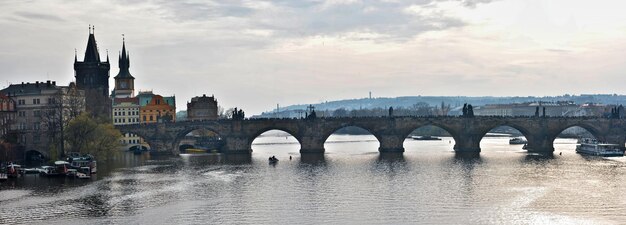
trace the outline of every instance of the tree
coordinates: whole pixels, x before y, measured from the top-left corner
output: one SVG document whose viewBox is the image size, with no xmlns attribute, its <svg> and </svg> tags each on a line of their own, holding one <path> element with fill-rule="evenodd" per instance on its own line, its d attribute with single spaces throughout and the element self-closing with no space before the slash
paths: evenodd
<svg viewBox="0 0 626 225">
<path fill-rule="evenodd" d="M 84 91 L 78 90 L 74 84 L 70 84 L 68 88 L 62 88 L 48 99 L 48 105 L 46 109 L 41 111 L 40 115 L 42 123 L 42 127 L 48 137 L 50 149 L 55 149 L 54 154 L 50 154 L 52 160 L 53 159 L 65 155 L 64 141 L 64 128 L 67 127 L 71 120 L 79 116 L 83 112 L 85 111 L 85 100 Z"/>
<path fill-rule="evenodd" d="M 74 152 L 78 152 L 82 154 L 88 153 L 100 158 L 106 158 L 111 155 L 119 149 L 120 145 L 119 139 L 123 136 L 110 122 L 100 121 L 91 118 L 86 112 L 71 120 L 65 131 L 65 138 L 69 151 Z"/>
</svg>

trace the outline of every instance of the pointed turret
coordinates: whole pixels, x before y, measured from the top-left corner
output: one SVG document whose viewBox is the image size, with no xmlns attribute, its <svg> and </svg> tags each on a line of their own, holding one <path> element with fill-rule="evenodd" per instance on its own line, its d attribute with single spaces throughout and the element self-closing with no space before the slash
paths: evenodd
<svg viewBox="0 0 626 225">
<path fill-rule="evenodd" d="M 117 76 L 115 76 L 115 79 L 121 78 L 134 79 L 134 77 L 130 74 L 129 70 L 130 64 L 128 52 L 126 51 L 125 44 L 125 40 L 123 37 L 123 42 L 122 51 L 119 57 L 119 68 L 120 70 Z"/>
<path fill-rule="evenodd" d="M 90 26 L 89 32 L 89 36 L 87 46 L 85 53 L 84 63 L 85 62 L 101 62 L 94 34 L 93 30 L 95 29 Z"/>
<path fill-rule="evenodd" d="M 115 81 L 115 86 L 114 91 L 112 95 L 115 98 L 125 98 L 134 97 L 134 80 L 135 78 L 131 75 L 129 71 L 130 63 L 128 51 L 126 49 L 125 44 L 125 40 L 123 37 L 123 41 L 122 50 L 119 56 L 119 73 L 114 77 Z"/>
</svg>

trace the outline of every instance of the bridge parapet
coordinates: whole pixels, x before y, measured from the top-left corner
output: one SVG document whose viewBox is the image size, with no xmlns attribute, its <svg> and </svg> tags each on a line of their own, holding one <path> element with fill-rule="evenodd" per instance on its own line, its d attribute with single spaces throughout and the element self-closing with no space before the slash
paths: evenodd
<svg viewBox="0 0 626 225">
<path fill-rule="evenodd" d="M 379 140 L 379 152 L 404 152 L 403 141 L 414 130 L 421 127 L 430 125 L 442 128 L 452 135 L 455 141 L 454 151 L 480 153 L 480 140 L 492 129 L 499 126 L 510 126 L 520 131 L 528 139 L 528 151 L 550 153 L 554 151 L 553 140 L 564 130 L 573 126 L 579 126 L 585 128 L 600 140 L 624 146 L 626 138 L 626 120 L 590 117 L 509 117 L 487 116 L 463 117 L 446 116 L 440 117 L 433 116 L 417 117 L 405 116 L 407 117 L 341 117 L 308 119 L 254 119 L 236 120 L 185 121 L 156 124 L 143 124 L 115 126 L 123 133 L 133 133 L 142 137 L 151 145 L 156 146 L 155 150 L 177 152 L 178 142 L 188 133 L 194 130 L 203 128 L 215 132 L 224 140 L 225 144 L 222 151 L 226 153 L 250 153 L 252 141 L 263 132 L 270 130 L 282 130 L 294 136 L 299 142 L 301 146 L 301 153 L 324 153 L 324 144 L 329 136 L 339 129 L 349 126 L 355 126 L 368 130 Z"/>
</svg>

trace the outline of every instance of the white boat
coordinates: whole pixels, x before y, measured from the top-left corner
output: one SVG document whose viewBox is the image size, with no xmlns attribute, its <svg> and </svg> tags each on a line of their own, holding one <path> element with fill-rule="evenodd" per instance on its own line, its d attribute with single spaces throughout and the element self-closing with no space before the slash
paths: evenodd
<svg viewBox="0 0 626 225">
<path fill-rule="evenodd" d="M 441 138 L 433 136 L 429 136 L 428 135 L 424 136 L 411 136 L 412 139 L 417 140 L 441 140 Z"/>
<path fill-rule="evenodd" d="M 516 138 L 512 138 L 509 140 L 509 144 L 513 145 L 518 144 L 526 144 L 528 143 L 526 139 L 525 138 L 515 137 Z"/>
<path fill-rule="evenodd" d="M 77 172 L 75 176 L 77 177 L 75 178 L 83 179 L 87 179 L 91 178 L 91 176 L 87 174 L 79 172 Z"/>
<path fill-rule="evenodd" d="M 624 156 L 624 152 L 619 145 L 615 144 L 601 143 L 594 139 L 582 139 L 579 145 L 577 145 L 576 150 L 577 153 L 596 156 Z"/>
</svg>

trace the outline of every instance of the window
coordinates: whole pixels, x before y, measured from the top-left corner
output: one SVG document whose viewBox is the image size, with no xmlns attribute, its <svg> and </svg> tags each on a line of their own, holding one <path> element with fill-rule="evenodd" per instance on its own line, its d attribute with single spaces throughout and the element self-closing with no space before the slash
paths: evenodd
<svg viewBox="0 0 626 225">
<path fill-rule="evenodd" d="M 33 114 L 35 117 L 40 117 L 41 116 L 41 112 L 39 110 L 35 110 L 34 109 Z"/>
<path fill-rule="evenodd" d="M 33 99 L 33 104 L 40 104 L 40 99 Z"/>
<path fill-rule="evenodd" d="M 26 113 L 25 111 L 19 111 L 18 113 L 18 117 L 25 117 Z"/>
<path fill-rule="evenodd" d="M 25 105 L 26 104 L 24 99 L 20 99 L 19 101 L 18 99 L 18 105 Z"/>
<path fill-rule="evenodd" d="M 143 121 L 146 121 L 146 116 L 144 114 L 143 119 Z"/>
<path fill-rule="evenodd" d="M 154 116 L 150 115 L 150 121 L 153 121 L 153 117 Z"/>
<path fill-rule="evenodd" d="M 35 130 L 39 130 L 40 128 L 40 124 L 38 122 L 34 122 L 36 123 L 33 123 L 33 129 Z"/>
</svg>

